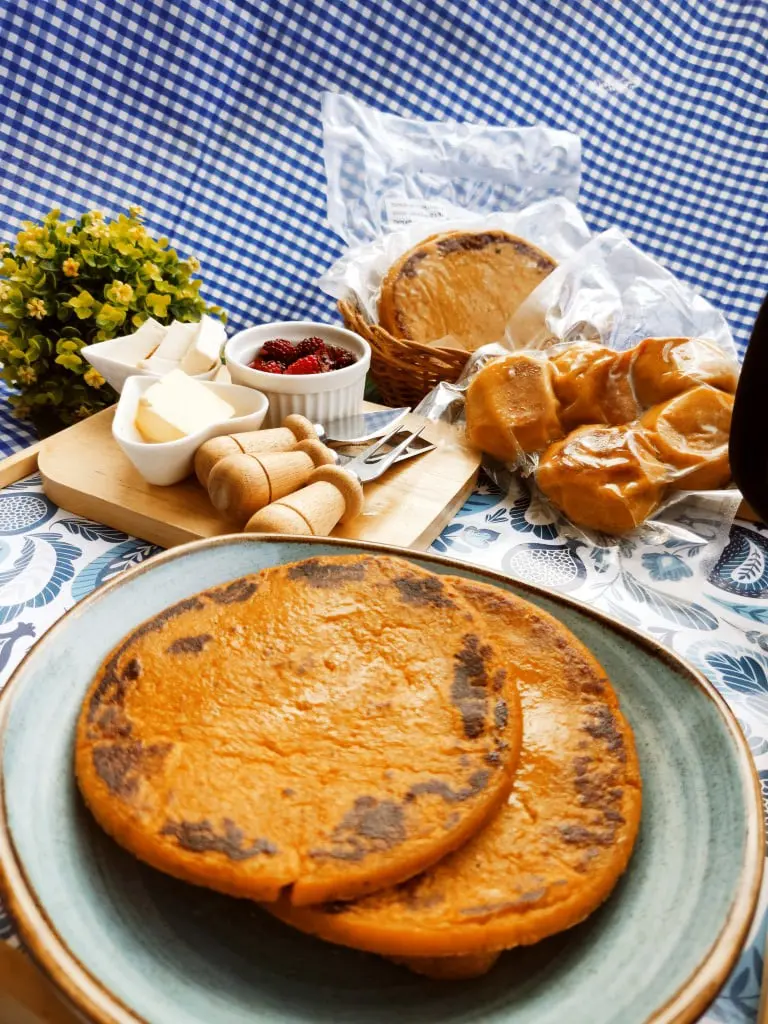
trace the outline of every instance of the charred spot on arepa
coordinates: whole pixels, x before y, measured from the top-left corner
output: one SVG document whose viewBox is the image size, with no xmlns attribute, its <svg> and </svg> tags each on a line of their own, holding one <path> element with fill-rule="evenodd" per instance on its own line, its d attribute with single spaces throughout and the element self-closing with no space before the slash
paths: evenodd
<svg viewBox="0 0 768 1024">
<path fill-rule="evenodd" d="M 405 801 L 409 803 L 422 795 L 435 795 L 450 803 L 463 802 L 475 796 L 487 787 L 492 773 L 487 769 L 479 769 L 470 775 L 466 786 L 458 790 L 454 789 L 443 780 L 435 779 L 429 779 L 413 784 L 406 795 Z"/>
<path fill-rule="evenodd" d="M 593 847 L 598 846 L 611 846 L 616 840 L 616 826 L 613 822 L 613 826 L 604 829 L 592 828 L 582 825 L 575 825 L 571 824 L 559 826 L 559 833 L 565 842 L 572 845 Z"/>
<path fill-rule="evenodd" d="M 227 605 L 246 602 L 255 594 L 258 588 L 258 584 L 254 579 L 242 578 L 224 586 L 206 591 L 203 596 L 220 605 Z"/>
<path fill-rule="evenodd" d="M 243 861 L 259 855 L 273 856 L 279 852 L 275 844 L 264 838 L 257 838 L 247 845 L 243 831 L 230 818 L 222 818 L 221 831 L 216 831 L 210 821 L 206 819 L 196 822 L 167 820 L 160 831 L 161 835 L 174 837 L 180 847 L 190 852 L 199 853 L 218 852 L 235 861 Z"/>
<path fill-rule="evenodd" d="M 124 680 L 133 682 L 139 678 L 141 671 L 141 665 L 139 659 L 134 657 L 128 661 L 121 674 L 121 678 Z"/>
<path fill-rule="evenodd" d="M 370 854 L 392 849 L 406 840 L 407 834 L 404 811 L 402 805 L 390 800 L 379 800 L 370 796 L 363 796 L 356 799 L 351 810 L 346 813 L 340 824 L 336 826 L 331 834 L 332 847 L 325 849 L 316 849 L 309 852 L 312 858 L 328 858 L 345 861 L 358 862 Z"/>
<path fill-rule="evenodd" d="M 107 705 L 104 709 L 95 723 L 103 739 L 127 739 L 131 734 L 133 726 L 122 708 L 114 705 Z M 92 738 L 96 738 L 95 734 Z"/>
<path fill-rule="evenodd" d="M 398 901 L 413 910 L 425 910 L 439 905 L 445 901 L 444 894 L 435 891 L 423 893 L 422 888 L 428 880 L 427 872 L 422 872 L 392 887 Z"/>
<path fill-rule="evenodd" d="M 623 762 L 626 758 L 624 737 L 613 712 L 609 706 L 604 704 L 590 706 L 585 709 L 591 720 L 582 727 L 593 739 L 604 741 L 609 751 L 617 756 L 618 760 Z"/>
<path fill-rule="evenodd" d="M 93 747 L 92 760 L 95 772 L 102 780 L 112 794 L 123 799 L 128 799 L 135 795 L 141 777 L 157 770 L 174 745 L 170 743 L 156 744 L 146 746 L 140 741 L 120 744 L 110 743 Z"/>
<path fill-rule="evenodd" d="M 594 666 L 586 662 L 583 658 L 576 656 L 571 656 L 564 662 L 564 669 L 569 679 L 580 692 L 588 696 L 602 697 L 605 692 L 607 680 L 605 676 L 597 672 Z"/>
<path fill-rule="evenodd" d="M 366 574 L 366 562 L 357 562 L 351 563 L 327 561 L 317 558 L 303 561 L 290 566 L 287 574 L 289 579 L 296 581 L 302 581 L 320 589 L 333 589 L 342 587 L 345 583 L 362 582 Z"/>
<path fill-rule="evenodd" d="M 193 636 L 182 637 L 175 640 L 166 648 L 166 653 L 173 655 L 188 654 L 199 654 L 203 649 L 213 638 L 212 634 L 206 633 Z"/>
<path fill-rule="evenodd" d="M 405 574 L 394 579 L 393 582 L 398 591 L 403 602 L 419 607 L 444 608 L 455 608 L 456 604 L 446 593 L 443 581 L 437 576 L 424 577 L 415 575 Z"/>
<path fill-rule="evenodd" d="M 404 263 L 400 271 L 401 276 L 408 278 L 415 276 L 417 272 L 419 263 L 427 257 L 427 250 L 423 250 L 413 254 Z M 402 319 L 402 314 L 399 314 L 400 319 Z"/>
<path fill-rule="evenodd" d="M 94 689 L 88 704 L 88 721 L 92 722 L 103 703 L 123 706 L 127 684 L 134 682 L 139 678 L 141 668 L 139 660 L 135 658 L 130 659 L 124 668 L 122 673 L 118 673 L 118 666 L 121 659 L 135 642 L 150 633 L 159 631 L 172 619 L 188 611 L 202 609 L 205 605 L 196 595 L 176 603 L 142 624 L 129 635 L 111 656 L 104 668 L 102 678 Z"/>
<path fill-rule="evenodd" d="M 451 687 L 451 700 L 461 714 L 464 732 L 467 739 L 475 739 L 482 735 L 485 730 L 488 708 L 487 689 L 488 685 L 487 664 L 493 653 L 493 649 L 490 644 L 482 644 L 476 634 L 467 634 L 463 637 L 461 649 L 454 656 L 454 677 Z"/>
<path fill-rule="evenodd" d="M 621 803 L 623 796 L 623 789 L 618 784 L 619 780 L 616 768 L 601 769 L 588 755 L 580 755 L 573 759 L 574 784 L 579 796 L 579 805 L 593 809 L 602 810 L 607 817 L 616 805 Z"/>
<path fill-rule="evenodd" d="M 511 246 L 515 253 L 533 262 L 537 268 L 543 271 L 549 271 L 555 268 L 556 264 L 541 251 L 528 244 L 524 240 L 512 237 L 500 232 L 481 232 L 475 233 L 458 234 L 440 239 L 436 244 L 437 252 L 443 257 L 455 252 L 468 251 L 476 252 L 491 247 L 496 247 L 497 252 L 501 251 L 499 247 L 503 245 Z"/>
</svg>

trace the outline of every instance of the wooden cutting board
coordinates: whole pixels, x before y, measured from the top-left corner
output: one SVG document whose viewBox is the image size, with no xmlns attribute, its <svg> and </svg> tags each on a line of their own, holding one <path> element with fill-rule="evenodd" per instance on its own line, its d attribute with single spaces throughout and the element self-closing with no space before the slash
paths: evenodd
<svg viewBox="0 0 768 1024">
<path fill-rule="evenodd" d="M 168 548 L 194 540 L 238 531 L 242 524 L 230 522 L 213 508 L 206 493 L 194 477 L 168 488 L 147 484 L 115 443 L 111 431 L 114 409 L 108 409 L 45 440 L 38 451 L 38 463 L 46 495 L 62 508 Z M 423 435 L 438 445 L 434 451 L 393 468 L 381 480 L 365 486 L 365 506 L 363 514 L 349 524 L 334 531 L 334 536 L 388 543 L 420 550 L 426 549 L 463 504 L 475 485 L 480 463 L 479 454 L 466 445 L 459 429 L 446 424 L 429 422 Z M 405 424 L 424 422 L 411 414 Z M 366 402 L 365 409 L 381 408 Z"/>
</svg>

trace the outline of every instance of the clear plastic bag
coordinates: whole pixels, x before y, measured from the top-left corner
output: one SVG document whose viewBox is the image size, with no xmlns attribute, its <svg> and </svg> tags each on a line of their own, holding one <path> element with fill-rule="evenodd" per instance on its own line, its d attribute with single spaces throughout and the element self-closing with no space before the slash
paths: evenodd
<svg viewBox="0 0 768 1024">
<path fill-rule="evenodd" d="M 492 125 L 448 122 L 429 122 L 404 118 L 370 108 L 349 96 L 329 92 L 323 95 L 322 113 L 329 225 L 350 245 L 363 244 L 417 220 L 439 220 L 466 213 L 481 215 L 501 211 L 513 211 L 558 194 L 576 203 L 580 180 L 580 138 L 573 133 L 541 126 Z"/>
<path fill-rule="evenodd" d="M 415 121 L 373 110 L 346 96 L 326 94 L 323 104 L 324 142 L 327 178 L 329 223 L 350 246 L 318 282 L 324 291 L 338 299 L 354 299 L 371 322 L 378 322 L 381 283 L 388 270 L 402 255 L 431 235 L 449 231 L 484 232 L 499 230 L 524 239 L 558 262 L 568 257 L 592 237 L 576 205 L 580 175 L 580 140 L 573 133 L 537 126 L 524 127 Z M 428 342 L 439 347 L 455 347 L 452 337 L 446 336 Z"/>
<path fill-rule="evenodd" d="M 529 297 L 513 318 L 505 345 L 485 346 L 472 355 L 456 385 L 441 384 L 424 399 L 417 411 L 430 418 L 463 423 L 466 388 L 490 362 L 503 367 L 526 363 L 534 379 L 543 365 L 559 359 L 567 385 L 569 371 L 574 374 L 570 394 L 561 379 L 548 385 L 557 392 L 558 418 L 570 418 L 561 431 L 575 444 L 574 475 L 565 497 L 552 482 L 552 472 L 544 473 L 543 488 L 559 500 L 554 505 L 537 485 L 537 471 L 543 449 L 549 464 L 560 441 L 544 432 L 546 443 L 537 444 L 535 431 L 520 449 L 497 447 L 498 458 L 485 458 L 486 467 L 497 484 L 510 488 L 514 473 L 522 473 L 534 495 L 533 508 L 559 526 L 561 533 L 619 554 L 627 542 L 604 530 L 586 528 L 568 520 L 561 508 L 577 508 L 591 486 L 594 500 L 610 506 L 613 494 L 594 488 L 596 461 L 590 466 L 590 445 L 598 451 L 605 440 L 611 457 L 611 431 L 616 434 L 613 456 L 630 468 L 626 480 L 635 472 L 642 489 L 650 475 L 645 505 L 638 499 L 637 534 L 652 543 L 684 542 L 696 546 L 701 558 L 712 558 L 723 544 L 740 502 L 739 492 L 729 489 L 683 491 L 687 479 L 698 488 L 708 480 L 695 451 L 683 450 L 674 433 L 698 430 L 694 446 L 718 440 L 720 459 L 727 458 L 727 391 L 734 389 L 738 368 L 733 340 L 725 319 L 713 307 L 631 243 L 619 232 L 613 229 L 598 236 L 559 266 Z M 596 372 L 592 383 L 579 373 L 579 361 L 560 358 L 581 350 L 589 355 Z M 599 388 L 614 387 L 623 373 L 628 388 L 617 390 L 622 400 L 607 411 Z M 529 397 L 526 404 L 547 402 L 544 384 L 541 395 Z M 703 539 L 692 524 L 704 521 L 708 535 Z M 583 423 L 584 444 L 571 432 Z M 626 535 L 634 524 L 624 521 L 620 532 Z M 640 428 L 619 426 L 640 419 Z M 483 377 L 493 393 L 491 372 Z M 643 342 L 649 338 L 668 340 L 664 342 Z M 690 344 L 673 339 L 694 339 Z"/>
</svg>

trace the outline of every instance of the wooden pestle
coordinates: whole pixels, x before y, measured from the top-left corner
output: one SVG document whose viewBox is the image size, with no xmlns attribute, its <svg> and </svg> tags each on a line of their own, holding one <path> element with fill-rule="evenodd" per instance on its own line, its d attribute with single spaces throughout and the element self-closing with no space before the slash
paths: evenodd
<svg viewBox="0 0 768 1024">
<path fill-rule="evenodd" d="M 247 522 L 244 532 L 277 533 L 288 533 L 301 535 L 328 536 L 340 520 L 346 522 L 361 514 L 364 502 L 363 491 L 358 479 L 339 466 L 323 465 L 313 471 L 306 486 L 257 511 Z"/>
<path fill-rule="evenodd" d="M 212 438 L 201 445 L 195 455 L 194 466 L 197 479 L 207 489 L 210 473 L 216 463 L 229 456 L 239 454 L 252 454 L 259 455 L 268 453 L 288 451 L 294 448 L 299 441 L 317 439 L 317 434 L 313 425 L 309 420 L 299 414 L 290 414 L 284 421 L 283 426 L 276 428 L 246 432 Z"/>
<path fill-rule="evenodd" d="M 227 456 L 214 465 L 208 478 L 208 493 L 214 507 L 236 522 L 243 523 L 259 509 L 303 486 L 315 468 L 333 463 L 336 455 L 317 440 L 303 440 L 290 451 L 259 454 L 240 453 Z"/>
</svg>

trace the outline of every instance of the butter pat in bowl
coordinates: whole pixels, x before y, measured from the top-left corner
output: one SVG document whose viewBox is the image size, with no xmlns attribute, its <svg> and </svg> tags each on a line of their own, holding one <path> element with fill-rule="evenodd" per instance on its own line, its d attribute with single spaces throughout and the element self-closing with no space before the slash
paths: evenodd
<svg viewBox="0 0 768 1024">
<path fill-rule="evenodd" d="M 177 369 L 162 378 L 132 376 L 126 380 L 115 414 L 112 428 L 113 438 L 147 483 L 166 486 L 180 482 L 192 473 L 194 454 L 202 443 L 216 436 L 260 429 L 268 410 L 269 402 L 261 392 L 238 385 L 196 380 Z"/>
</svg>

